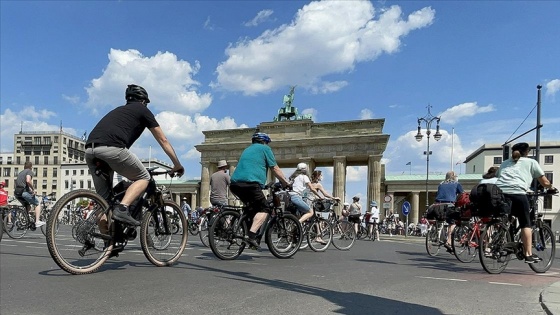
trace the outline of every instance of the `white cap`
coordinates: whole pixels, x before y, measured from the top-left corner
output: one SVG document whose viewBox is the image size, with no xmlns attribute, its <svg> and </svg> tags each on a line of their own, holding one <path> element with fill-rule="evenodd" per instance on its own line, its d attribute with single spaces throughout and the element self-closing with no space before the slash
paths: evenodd
<svg viewBox="0 0 560 315">
<path fill-rule="evenodd" d="M 298 163 L 297 166 L 297 170 L 307 170 L 307 164 L 302 162 L 300 163 Z"/>
</svg>

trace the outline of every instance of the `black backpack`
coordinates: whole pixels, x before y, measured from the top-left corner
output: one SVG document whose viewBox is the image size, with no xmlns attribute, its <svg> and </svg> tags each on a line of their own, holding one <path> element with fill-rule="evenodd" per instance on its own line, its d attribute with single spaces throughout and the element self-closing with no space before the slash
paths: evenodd
<svg viewBox="0 0 560 315">
<path fill-rule="evenodd" d="M 472 188 L 470 195 L 470 201 L 473 205 L 474 211 L 473 215 L 484 217 L 499 216 L 511 213 L 510 210 L 509 204 L 506 200 L 501 189 L 497 185 L 488 183 L 481 183 Z"/>
</svg>

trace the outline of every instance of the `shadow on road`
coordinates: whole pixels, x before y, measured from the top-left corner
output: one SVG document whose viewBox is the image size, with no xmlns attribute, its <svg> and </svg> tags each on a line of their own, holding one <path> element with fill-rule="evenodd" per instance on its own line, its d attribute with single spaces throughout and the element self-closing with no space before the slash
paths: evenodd
<svg viewBox="0 0 560 315">
<path fill-rule="evenodd" d="M 222 270 L 202 265 L 190 263 L 179 263 L 179 264 L 196 268 L 203 270 L 224 274 L 223 278 L 241 281 L 258 285 L 264 285 L 272 288 L 314 296 L 319 296 L 341 307 L 333 313 L 350 315 L 365 314 L 444 314 L 435 308 L 380 297 L 372 296 L 357 292 L 341 292 L 280 279 L 269 279 L 255 276 L 246 272 L 233 272 L 229 270 Z"/>
</svg>

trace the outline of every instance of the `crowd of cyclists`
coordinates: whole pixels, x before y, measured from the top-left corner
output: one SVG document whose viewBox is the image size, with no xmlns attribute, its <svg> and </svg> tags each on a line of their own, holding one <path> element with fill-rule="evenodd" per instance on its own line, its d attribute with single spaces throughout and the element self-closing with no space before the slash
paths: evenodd
<svg viewBox="0 0 560 315">
<path fill-rule="evenodd" d="M 145 89 L 136 85 L 129 85 L 125 92 L 126 104 L 116 108 L 103 117 L 91 132 L 86 142 L 86 161 L 91 172 L 96 192 L 105 199 L 112 188 L 107 186 L 107 180 L 96 173 L 99 160 L 104 161 L 110 168 L 109 178 L 116 172 L 132 181 L 123 198 L 112 210 L 112 219 L 126 225 L 137 226 L 141 223 L 132 216 L 128 208 L 131 203 L 145 192 L 150 176 L 138 157 L 128 150 L 145 130 L 149 130 L 173 163 L 170 174 L 182 177 L 184 169 L 153 114 L 147 107 L 150 100 Z M 235 171 L 230 177 L 227 173 L 227 162 L 220 161 L 218 171 L 213 179 L 221 189 L 212 189 L 211 201 L 218 207 L 225 206 L 224 194 L 229 190 L 241 203 L 252 205 L 245 209 L 245 214 L 251 218 L 247 233 L 243 240 L 249 248 L 259 248 L 257 233 L 271 212 L 271 205 L 267 196 L 267 173 L 271 172 L 283 188 L 289 191 L 290 201 L 297 209 L 300 224 L 305 224 L 310 219 L 317 215 L 314 205 L 325 200 L 333 201 L 331 205 L 341 203 L 341 199 L 328 193 L 321 184 L 322 172 L 314 169 L 311 175 L 307 163 L 298 163 L 294 172 L 287 178 L 280 168 L 269 145 L 272 140 L 267 134 L 258 131 L 252 135 L 250 145 L 241 152 Z M 511 213 L 518 218 L 521 230 L 521 240 L 524 245 L 523 257 L 525 262 L 530 264 L 540 261 L 540 257 L 532 252 L 530 208 L 526 194 L 534 178 L 545 188 L 554 189 L 544 174 L 537 161 L 528 157 L 529 144 L 519 143 L 512 147 L 512 157 L 501 164 L 495 171 L 494 185 L 500 188 L 511 207 Z M 362 209 L 359 196 L 354 196 L 351 203 L 344 202 L 338 219 L 353 223 L 355 235 L 366 239 L 379 240 L 380 234 L 397 235 L 409 234 L 421 236 L 425 235 L 431 226 L 424 216 L 420 222 L 407 226 L 392 212 L 381 218 L 376 200 L 372 201 L 367 209 Z M 439 185 L 435 204 L 454 204 L 458 196 L 464 192 L 454 172 L 447 172 L 445 180 Z M 453 252 L 452 236 L 456 221 L 448 217 L 447 241 L 443 245 L 449 252 Z M 26 194 L 27 206 L 37 204 L 34 200 L 33 189 L 23 180 L 21 186 L 15 187 Z M 200 208 L 189 213 L 191 219 L 204 215 Z M 90 204 L 79 210 L 86 219 L 89 207 L 96 206 Z M 321 235 L 317 233 L 315 241 L 321 244 L 327 244 Z M 106 222 L 107 217 L 100 217 L 98 222 Z M 39 220 L 37 214 L 37 224 L 45 224 Z M 68 209 L 70 219 L 73 210 Z M 322 231 L 319 225 L 316 231 Z"/>
</svg>

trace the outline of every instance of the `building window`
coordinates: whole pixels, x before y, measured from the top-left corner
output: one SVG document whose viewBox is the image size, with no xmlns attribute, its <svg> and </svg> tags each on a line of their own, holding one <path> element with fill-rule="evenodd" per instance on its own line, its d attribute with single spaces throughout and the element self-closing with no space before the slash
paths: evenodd
<svg viewBox="0 0 560 315">
<path fill-rule="evenodd" d="M 544 160 L 544 164 L 553 164 L 554 158 L 554 156 L 552 155 L 545 155 Z"/>
<path fill-rule="evenodd" d="M 37 176 L 38 172 L 38 168 L 33 168 L 33 172 L 34 176 Z M 37 186 L 35 185 L 34 185 L 35 187 Z"/>
<path fill-rule="evenodd" d="M 88 180 L 87 183 L 88 187 L 86 188 L 91 189 L 92 189 L 92 184 L 91 180 Z"/>
<path fill-rule="evenodd" d="M 69 189 L 69 181 L 67 180 L 65 180 L 65 189 Z"/>
<path fill-rule="evenodd" d="M 54 158 L 54 161 L 53 161 L 56 166 L 58 163 L 58 158 L 56 155 Z"/>
<path fill-rule="evenodd" d="M 82 170 L 84 169 L 80 170 L 80 175 L 84 175 L 84 170 Z"/>
<path fill-rule="evenodd" d="M 493 160 L 494 160 L 493 163 L 494 165 L 498 165 L 502 164 L 502 157 L 494 157 Z"/>
<path fill-rule="evenodd" d="M 69 176 L 69 170 L 65 170 L 65 175 L 68 176 Z"/>
<path fill-rule="evenodd" d="M 19 169 L 20 168 L 16 167 L 14 169 L 14 176 L 17 176 L 19 173 Z"/>
<path fill-rule="evenodd" d="M 551 210 L 552 208 L 552 195 L 545 195 L 543 199 L 543 209 L 547 210 Z"/>
<path fill-rule="evenodd" d="M 47 189 L 47 180 L 45 180 L 47 179 L 43 180 L 42 187 L 42 188 L 45 192 Z"/>
<path fill-rule="evenodd" d="M 48 156 L 45 156 L 44 159 L 44 164 L 46 165 L 50 164 L 48 162 L 49 159 Z"/>
<path fill-rule="evenodd" d="M 34 164 L 38 165 L 39 163 L 39 156 L 37 156 L 36 155 Z"/>
<path fill-rule="evenodd" d="M 47 168 L 43 168 L 43 177 L 47 177 L 48 176 L 47 172 Z"/>
<path fill-rule="evenodd" d="M 83 189 L 84 187 L 84 181 L 82 180 L 80 180 L 80 188 Z"/>
<path fill-rule="evenodd" d="M 58 143 L 59 136 L 58 138 L 58 136 L 54 136 L 54 143 Z"/>
<path fill-rule="evenodd" d="M 75 170 L 72 170 L 72 172 L 74 176 L 77 175 L 77 170 L 73 169 Z"/>
<path fill-rule="evenodd" d="M 49 137 L 44 137 L 43 140 L 45 145 L 51 145 L 51 138 Z"/>
<path fill-rule="evenodd" d="M 26 156 L 25 158 L 26 162 L 30 162 L 30 156 Z"/>
<path fill-rule="evenodd" d="M 28 159 L 29 157 L 32 153 L 32 151 L 30 150 L 24 150 L 24 155 L 26 155 Z"/>
<path fill-rule="evenodd" d="M 50 155 L 50 150 L 45 150 L 47 151 L 43 151 L 43 155 Z"/>
<path fill-rule="evenodd" d="M 16 157 L 16 164 L 21 164 L 21 157 L 17 156 L 19 157 Z"/>
<path fill-rule="evenodd" d="M 58 169 L 54 168 L 53 171 L 53 177 L 57 178 L 55 177 L 57 177 Z"/>
<path fill-rule="evenodd" d="M 474 175 L 476 172 L 476 165 L 473 165 L 472 172 Z"/>
<path fill-rule="evenodd" d="M 33 180 L 33 187 L 35 187 L 36 189 L 37 185 L 37 180 Z"/>
<path fill-rule="evenodd" d="M 41 137 L 34 137 L 34 144 L 37 145 L 41 145 Z"/>
<path fill-rule="evenodd" d="M 35 150 L 33 152 L 34 155 L 41 155 L 41 150 L 39 149 Z"/>
<path fill-rule="evenodd" d="M 3 171 L 3 176 L 6 177 L 10 177 L 10 170 L 12 169 L 8 168 L 4 168 Z"/>
</svg>

